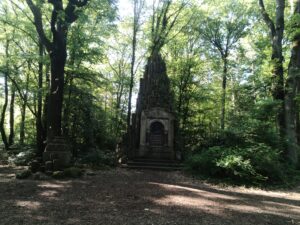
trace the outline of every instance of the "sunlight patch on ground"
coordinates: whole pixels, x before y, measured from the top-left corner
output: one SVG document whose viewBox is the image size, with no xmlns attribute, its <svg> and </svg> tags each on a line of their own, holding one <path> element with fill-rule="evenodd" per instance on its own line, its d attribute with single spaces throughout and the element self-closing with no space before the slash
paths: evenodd
<svg viewBox="0 0 300 225">
<path fill-rule="evenodd" d="M 193 197 L 189 197 L 180 195 L 169 195 L 160 199 L 154 199 L 153 202 L 159 205 L 169 207 L 182 207 L 199 211 L 199 214 L 201 211 L 205 211 L 205 213 L 213 215 L 220 217 L 220 216 L 224 218 L 228 217 L 228 216 L 224 211 L 224 210 L 218 202 L 211 201 L 204 198 L 197 197 L 197 198 Z"/>
<path fill-rule="evenodd" d="M 81 220 L 78 218 L 68 218 L 67 220 L 67 224 L 80 224 Z"/>
<path fill-rule="evenodd" d="M 39 187 L 46 188 L 60 189 L 69 188 L 71 187 L 71 181 L 64 181 L 66 182 L 61 182 L 57 183 L 59 182 L 56 183 L 44 182 L 38 185 Z"/>
<path fill-rule="evenodd" d="M 288 211 L 293 210 L 291 211 L 296 210 L 297 210 L 299 214 L 300 210 L 300 206 L 297 206 L 284 203 L 280 203 L 272 201 L 261 201 L 265 204 L 268 205 L 272 205 L 284 208 L 290 210 Z M 300 205 L 300 202 L 299 203 Z"/>
<path fill-rule="evenodd" d="M 159 186 L 167 190 L 174 191 L 178 191 L 182 190 L 184 191 L 188 191 L 199 196 L 200 197 L 205 197 L 205 194 L 209 193 L 210 197 L 210 198 L 214 198 L 228 200 L 238 200 L 239 198 L 227 195 L 217 193 L 213 193 L 202 190 L 197 189 L 189 187 L 187 187 L 176 185 L 167 184 L 151 182 L 150 184 L 154 184 Z"/>
<path fill-rule="evenodd" d="M 254 213 L 267 214 L 271 215 L 284 217 L 289 218 L 291 218 L 292 215 L 294 219 L 300 219 L 300 209 L 291 209 L 295 206 L 287 205 L 289 206 L 281 206 L 279 207 L 275 205 L 278 203 L 274 203 L 276 204 L 268 206 L 262 205 L 257 206 L 243 205 L 228 205 L 227 207 L 234 211 L 248 213 Z"/>
<path fill-rule="evenodd" d="M 262 202 L 268 206 L 264 207 L 265 210 L 274 212 L 277 215 L 287 216 L 287 214 L 291 215 L 292 214 L 296 216 L 296 218 L 300 219 L 300 206 L 290 205 L 290 204 L 274 202 L 270 201 L 264 201 Z"/>
<path fill-rule="evenodd" d="M 165 206 L 176 206 L 208 211 L 214 209 L 214 215 L 224 215 L 224 209 L 230 209 L 228 210 L 244 213 L 259 213 L 268 214 L 276 216 L 280 216 L 288 218 L 292 215 L 297 219 L 300 219 L 300 206 L 294 204 L 300 204 L 295 197 L 299 193 L 285 194 L 281 192 L 269 192 L 256 190 L 254 195 L 261 198 L 256 201 L 250 202 L 248 201 L 247 192 L 240 191 L 232 192 L 228 192 L 228 195 L 206 191 L 184 186 L 150 182 L 170 192 L 170 194 L 163 197 L 152 200 L 157 204 Z M 263 198 L 274 198 L 274 201 L 267 201 Z M 288 204 L 283 201 L 295 201 L 295 203 Z M 232 194 L 242 195 L 242 197 L 233 197 Z M 234 203 L 228 205 L 228 201 Z M 178 194 L 171 194 L 172 192 Z"/>
<path fill-rule="evenodd" d="M 281 190 L 282 191 L 268 191 L 259 189 L 251 188 L 239 188 L 241 187 L 231 190 L 233 191 L 237 190 L 235 191 L 241 192 L 246 194 L 257 195 L 269 197 L 281 198 L 287 200 L 299 200 L 300 202 L 300 194 L 299 192 L 287 191 L 289 192 L 285 191 Z"/>
<path fill-rule="evenodd" d="M 54 190 L 47 190 L 42 192 L 38 195 L 45 197 L 55 197 L 56 194 L 57 196 L 58 192 Z"/>
<path fill-rule="evenodd" d="M 23 201 L 19 200 L 17 201 L 16 202 L 16 206 L 21 207 L 23 207 L 27 209 L 34 210 L 38 210 L 40 208 L 41 204 L 39 202 L 35 201 Z"/>
<path fill-rule="evenodd" d="M 206 208 L 206 206 L 216 205 L 216 203 L 212 201 L 204 199 L 201 199 L 201 205 L 199 205 L 199 198 L 183 196 L 181 195 L 167 195 L 167 196 L 153 201 L 156 203 L 158 203 L 158 204 L 167 206 L 172 205 L 185 206 L 195 208 Z"/>
</svg>

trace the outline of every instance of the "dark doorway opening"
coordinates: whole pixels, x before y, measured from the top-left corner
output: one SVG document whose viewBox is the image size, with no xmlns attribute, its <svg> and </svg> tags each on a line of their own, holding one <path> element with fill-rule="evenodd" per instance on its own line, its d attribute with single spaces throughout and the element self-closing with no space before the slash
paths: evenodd
<svg viewBox="0 0 300 225">
<path fill-rule="evenodd" d="M 163 146 L 165 137 L 164 139 L 165 134 L 164 130 L 164 126 L 161 122 L 155 121 L 157 122 L 153 122 L 150 126 L 150 138 L 149 142 L 150 146 Z"/>
</svg>

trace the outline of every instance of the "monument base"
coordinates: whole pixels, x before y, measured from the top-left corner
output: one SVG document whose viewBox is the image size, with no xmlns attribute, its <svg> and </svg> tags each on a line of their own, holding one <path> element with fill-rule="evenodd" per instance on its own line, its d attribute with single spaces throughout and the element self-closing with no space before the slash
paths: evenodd
<svg viewBox="0 0 300 225">
<path fill-rule="evenodd" d="M 71 158 L 71 153 L 69 144 L 66 141 L 63 137 L 57 136 L 59 137 L 54 137 L 47 145 L 44 153 L 43 154 L 43 160 L 46 166 L 46 170 L 59 170 L 64 168 L 70 166 Z"/>
</svg>

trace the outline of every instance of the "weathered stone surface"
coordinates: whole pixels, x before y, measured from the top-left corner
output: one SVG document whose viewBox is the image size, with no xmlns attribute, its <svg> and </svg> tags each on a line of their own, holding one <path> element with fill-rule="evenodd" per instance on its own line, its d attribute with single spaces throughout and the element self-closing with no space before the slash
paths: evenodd
<svg viewBox="0 0 300 225">
<path fill-rule="evenodd" d="M 53 170 L 55 171 L 63 169 L 63 162 L 62 164 L 60 159 L 54 159 L 53 162 Z"/>
<path fill-rule="evenodd" d="M 63 137 L 55 137 L 51 142 L 47 144 L 45 151 L 43 154 L 43 158 L 44 162 L 51 161 L 54 168 L 51 169 L 61 169 L 66 167 L 70 165 L 71 157 L 70 145 L 67 143 Z M 48 170 L 48 168 L 45 169 Z"/>
<path fill-rule="evenodd" d="M 31 172 L 35 173 L 36 172 L 40 170 L 41 163 L 39 161 L 35 160 L 34 159 L 31 163 L 30 161 L 30 168 Z"/>
<path fill-rule="evenodd" d="M 46 161 L 45 164 L 45 171 L 52 171 L 53 169 L 53 162 L 51 161 Z"/>
<path fill-rule="evenodd" d="M 45 165 L 44 164 L 40 166 L 40 172 L 45 172 Z"/>
<path fill-rule="evenodd" d="M 131 140 L 131 150 L 129 154 L 130 158 L 141 157 L 159 159 L 168 159 L 172 160 L 175 159 L 174 144 L 174 124 L 175 118 L 173 112 L 173 97 L 170 91 L 170 82 L 167 74 L 165 62 L 159 54 L 156 54 L 149 58 L 145 71 L 144 76 L 140 81 L 140 87 L 137 101 L 136 112 L 132 117 L 132 125 L 131 136 L 133 140 Z"/>
<path fill-rule="evenodd" d="M 36 180 L 47 180 L 50 178 L 48 176 L 41 172 L 36 172 L 38 173 L 33 174 L 33 179 Z"/>
</svg>

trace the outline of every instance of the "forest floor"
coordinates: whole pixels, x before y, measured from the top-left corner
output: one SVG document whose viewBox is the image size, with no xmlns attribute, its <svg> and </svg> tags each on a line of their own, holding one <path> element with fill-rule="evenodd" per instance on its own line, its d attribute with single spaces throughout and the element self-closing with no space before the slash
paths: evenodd
<svg viewBox="0 0 300 225">
<path fill-rule="evenodd" d="M 85 176 L 79 179 L 56 180 L 52 179 L 46 180 L 19 180 L 15 179 L 14 173 L 23 168 L 0 165 L 0 225 L 33 225 L 37 224 L 54 225 L 65 225 L 69 224 L 80 225 L 94 224 L 105 225 L 202 225 L 272 225 L 300 224 L 300 187 L 287 191 L 268 191 L 238 187 L 223 187 L 206 183 L 187 176 L 180 172 L 143 171 L 119 169 L 95 172 L 92 176 Z"/>
</svg>

